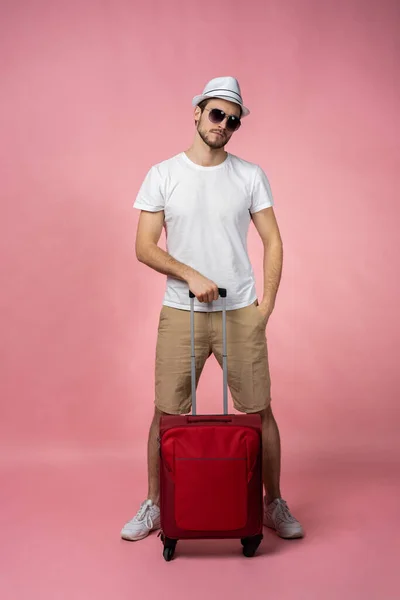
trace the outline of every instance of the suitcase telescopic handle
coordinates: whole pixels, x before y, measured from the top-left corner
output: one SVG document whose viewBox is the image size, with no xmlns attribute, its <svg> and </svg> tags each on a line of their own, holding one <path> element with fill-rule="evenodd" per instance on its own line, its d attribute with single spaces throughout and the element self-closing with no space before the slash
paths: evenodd
<svg viewBox="0 0 400 600">
<path fill-rule="evenodd" d="M 222 356 L 223 360 L 223 414 L 228 415 L 228 394 L 227 371 L 227 352 L 226 329 L 226 304 L 227 290 L 224 288 L 218 288 L 219 295 L 222 299 L 222 326 L 223 348 Z M 196 415 L 196 365 L 195 354 L 194 331 L 194 302 L 195 294 L 189 289 L 190 305 L 191 350 L 191 378 L 192 400 L 192 415 Z"/>
</svg>

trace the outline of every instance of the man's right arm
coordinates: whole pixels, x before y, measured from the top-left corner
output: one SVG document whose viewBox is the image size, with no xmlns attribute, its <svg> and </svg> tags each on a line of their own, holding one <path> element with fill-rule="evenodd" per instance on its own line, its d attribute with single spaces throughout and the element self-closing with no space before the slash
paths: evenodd
<svg viewBox="0 0 400 600">
<path fill-rule="evenodd" d="M 210 302 L 218 298 L 218 286 L 213 282 L 203 276 L 191 267 L 176 260 L 169 254 L 160 248 L 158 244 L 162 231 L 164 220 L 164 211 L 151 212 L 142 210 L 140 214 L 136 239 L 136 255 L 138 260 L 158 272 L 188 283 L 189 288 L 200 302 Z"/>
</svg>

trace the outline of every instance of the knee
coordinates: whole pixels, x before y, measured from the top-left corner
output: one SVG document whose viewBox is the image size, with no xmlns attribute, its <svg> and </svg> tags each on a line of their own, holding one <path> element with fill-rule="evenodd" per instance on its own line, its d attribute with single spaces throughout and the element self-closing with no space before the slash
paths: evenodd
<svg viewBox="0 0 400 600">
<path fill-rule="evenodd" d="M 161 417 L 166 415 L 169 413 L 166 413 L 160 410 L 156 407 L 154 413 L 153 419 L 153 423 L 155 423 L 159 424 Z"/>
<path fill-rule="evenodd" d="M 267 408 L 255 414 L 259 414 L 261 417 L 262 422 L 267 422 L 274 419 L 274 418 L 270 404 Z"/>
</svg>

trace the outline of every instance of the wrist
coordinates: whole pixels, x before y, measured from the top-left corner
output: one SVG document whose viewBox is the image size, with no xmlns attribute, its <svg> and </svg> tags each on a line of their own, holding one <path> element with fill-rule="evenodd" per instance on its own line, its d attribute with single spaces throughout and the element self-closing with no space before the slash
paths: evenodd
<svg viewBox="0 0 400 600">
<path fill-rule="evenodd" d="M 190 284 L 190 280 L 192 279 L 196 272 L 194 269 L 188 266 L 185 266 L 182 272 L 182 279 L 188 284 Z"/>
<path fill-rule="evenodd" d="M 259 305 L 259 307 L 265 314 L 269 316 L 271 315 L 273 311 L 273 307 L 268 301 L 263 299 Z"/>
</svg>

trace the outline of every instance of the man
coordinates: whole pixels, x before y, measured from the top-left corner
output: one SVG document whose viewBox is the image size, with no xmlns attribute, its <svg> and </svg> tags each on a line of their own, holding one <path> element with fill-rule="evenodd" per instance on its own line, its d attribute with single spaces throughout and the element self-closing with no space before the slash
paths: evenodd
<svg viewBox="0 0 400 600">
<path fill-rule="evenodd" d="M 274 307 L 282 269 L 282 243 L 273 208 L 273 201 L 268 179 L 260 167 L 226 152 L 225 146 L 250 111 L 243 105 L 240 86 L 234 77 L 221 77 L 209 81 L 201 95 L 193 99 L 196 133 L 190 149 L 152 167 L 145 178 L 134 205 L 141 212 L 137 231 L 136 252 L 139 261 L 167 276 L 167 286 L 159 321 L 155 373 L 155 412 L 148 439 L 148 495 L 135 516 L 122 528 L 121 537 L 128 540 L 139 540 L 160 527 L 158 438 L 160 417 L 164 414 L 185 414 L 191 411 L 191 382 L 189 288 L 195 295 L 195 333 L 197 378 L 199 378 L 207 358 L 213 353 L 222 365 L 222 315 L 218 287 L 227 288 L 227 333 L 228 381 L 235 409 L 245 413 L 260 413 L 262 418 L 263 478 L 266 493 L 264 523 L 285 538 L 303 537 L 303 530 L 300 524 L 291 514 L 280 492 L 280 436 L 270 405 L 270 380 L 265 329 Z M 264 293 L 259 305 L 256 296 L 254 275 L 248 256 L 246 239 L 251 219 L 264 243 Z M 166 230 L 167 252 L 157 246 L 164 226 Z"/>
</svg>

